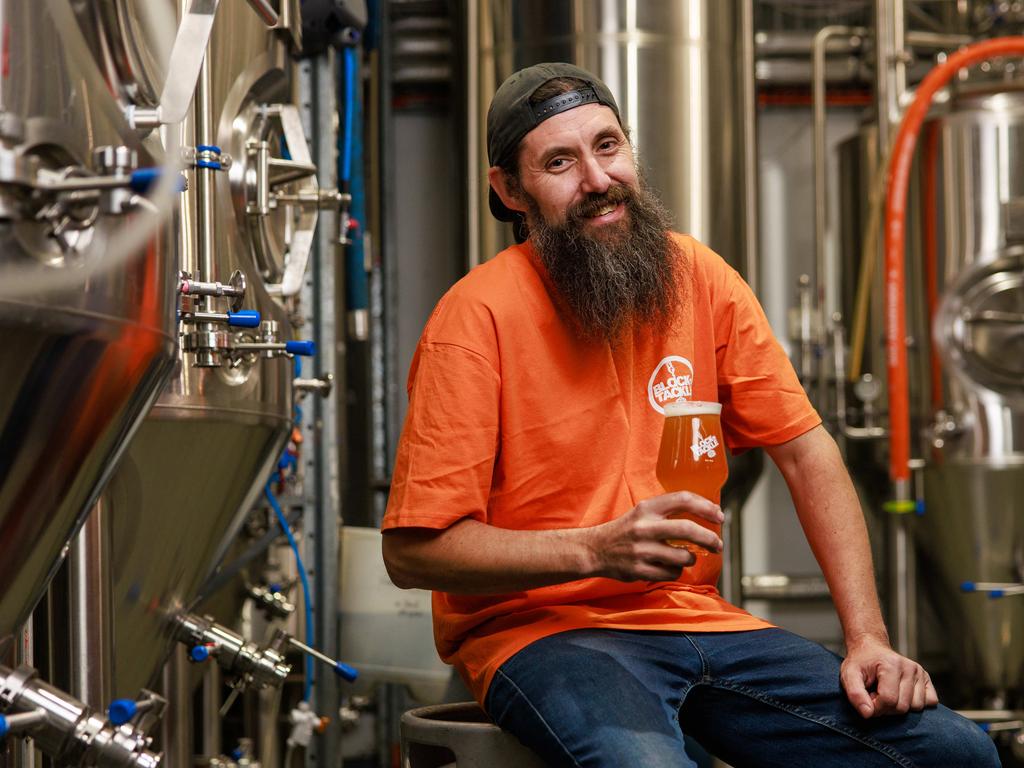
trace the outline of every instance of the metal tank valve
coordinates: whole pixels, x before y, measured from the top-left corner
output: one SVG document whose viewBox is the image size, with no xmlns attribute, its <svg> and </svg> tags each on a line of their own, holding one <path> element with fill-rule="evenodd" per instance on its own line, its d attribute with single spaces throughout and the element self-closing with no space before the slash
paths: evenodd
<svg viewBox="0 0 1024 768">
<path fill-rule="evenodd" d="M 131 722 L 140 712 L 163 709 L 163 699 L 146 691 L 146 698 L 128 708 L 124 699 L 111 705 L 111 717 L 103 717 L 72 696 L 38 679 L 36 670 L 26 665 L 13 670 L 0 666 L 0 707 L 6 714 L 0 716 L 0 738 L 9 734 L 31 737 L 40 750 L 57 764 L 65 766 L 96 766 L 100 768 L 158 768 L 162 756 L 148 749 L 152 741 L 139 726 Z"/>
<path fill-rule="evenodd" d="M 317 378 L 294 378 L 293 385 L 296 390 L 303 393 L 314 393 L 318 394 L 323 398 L 328 397 L 332 391 L 334 378 L 332 373 L 327 373 Z"/>
<path fill-rule="evenodd" d="M 247 584 L 245 593 L 253 600 L 257 607 L 261 610 L 270 618 L 286 618 L 294 612 L 295 607 L 288 599 L 281 587 L 277 584 L 265 585 L 257 585 Z"/>
<path fill-rule="evenodd" d="M 6 118 L 6 113 L 0 113 L 0 219 L 38 222 L 47 236 L 54 239 L 65 254 L 74 254 L 83 248 L 101 214 L 118 215 L 153 205 L 144 197 L 160 179 L 163 169 L 159 167 L 137 167 L 137 153 L 128 147 L 117 145 L 96 147 L 93 157 L 94 170 L 82 165 L 56 165 L 49 159 L 32 151 L 20 151 L 20 122 Z"/>
<path fill-rule="evenodd" d="M 268 359 L 284 356 L 314 356 L 316 352 L 315 342 L 310 340 L 295 340 L 283 342 L 278 341 L 278 324 L 274 321 L 265 321 L 260 324 L 261 332 L 259 341 L 236 340 L 231 346 L 237 360 L 243 355 L 253 353 L 261 353 L 263 357 Z"/>
<path fill-rule="evenodd" d="M 275 647 L 261 647 L 209 618 L 188 614 L 177 617 L 177 638 L 190 647 L 190 658 L 194 661 L 201 662 L 212 656 L 226 672 L 237 676 L 236 690 L 248 687 L 260 688 L 281 686 L 291 671 L 291 667 Z"/>
<path fill-rule="evenodd" d="M 273 645 L 280 647 L 289 645 L 298 650 L 331 667 L 336 674 L 348 682 L 352 682 L 358 678 L 358 670 L 338 660 L 332 658 L 320 651 L 298 640 L 282 630 L 278 630 L 275 634 Z"/>
<path fill-rule="evenodd" d="M 231 357 L 236 345 L 232 333 L 217 326 L 232 328 L 260 328 L 262 321 L 259 311 L 240 309 L 246 293 L 247 283 L 245 275 L 240 270 L 236 270 L 227 284 L 219 282 L 194 280 L 189 272 L 180 272 L 177 290 L 180 297 L 178 315 L 179 322 L 196 326 L 196 329 L 182 334 L 182 349 L 196 354 L 195 365 L 199 367 L 218 367 L 221 363 L 221 355 Z M 205 301 L 210 298 L 230 298 L 230 311 L 216 312 L 203 309 Z"/>
</svg>

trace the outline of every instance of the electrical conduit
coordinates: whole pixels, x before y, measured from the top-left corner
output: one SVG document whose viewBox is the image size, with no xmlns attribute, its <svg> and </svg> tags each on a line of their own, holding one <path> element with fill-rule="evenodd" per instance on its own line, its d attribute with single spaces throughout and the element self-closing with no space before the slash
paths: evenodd
<svg viewBox="0 0 1024 768">
<path fill-rule="evenodd" d="M 890 475 L 895 487 L 895 511 L 903 511 L 902 506 L 911 505 L 909 477 L 910 440 L 909 399 L 907 370 L 905 288 L 905 223 L 908 181 L 917 138 L 934 96 L 959 70 L 985 60 L 1001 56 L 1024 56 L 1024 36 L 1011 36 L 983 41 L 966 47 L 950 55 L 947 60 L 931 70 L 921 83 L 901 122 L 890 161 L 884 237 L 885 265 L 885 301 L 888 387 L 890 420 Z"/>
</svg>

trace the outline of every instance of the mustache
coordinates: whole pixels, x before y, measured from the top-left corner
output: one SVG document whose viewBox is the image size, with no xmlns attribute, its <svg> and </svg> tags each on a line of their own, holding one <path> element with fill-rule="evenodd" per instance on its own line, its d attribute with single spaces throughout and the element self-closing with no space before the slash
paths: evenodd
<svg viewBox="0 0 1024 768">
<path fill-rule="evenodd" d="M 583 200 L 567 209 L 566 214 L 566 223 L 576 223 L 594 216 L 605 207 L 622 203 L 630 204 L 635 199 L 635 193 L 631 188 L 625 185 L 616 185 L 601 193 L 591 193 Z"/>
</svg>

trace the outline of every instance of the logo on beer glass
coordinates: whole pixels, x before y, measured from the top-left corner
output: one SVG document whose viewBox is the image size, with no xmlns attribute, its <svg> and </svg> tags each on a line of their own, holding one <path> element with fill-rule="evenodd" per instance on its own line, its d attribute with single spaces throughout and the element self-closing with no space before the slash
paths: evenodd
<svg viewBox="0 0 1024 768">
<path fill-rule="evenodd" d="M 693 417 L 691 423 L 691 429 L 692 437 L 691 450 L 695 461 L 704 456 L 711 458 L 715 458 L 717 449 L 719 445 L 718 439 L 714 434 L 710 435 L 706 435 L 702 434 L 702 427 L 700 417 Z"/>
<path fill-rule="evenodd" d="M 720 421 L 721 403 L 691 401 L 667 403 L 664 408 L 665 419 L 656 472 L 659 481 L 667 492 L 689 491 L 716 502 L 728 475 L 727 459 L 722 449 L 723 440 Z M 689 541 L 669 540 L 669 544 L 685 548 L 699 556 L 708 555 L 707 551 Z M 718 533 L 720 528 L 701 518 L 681 513 L 671 516 L 691 520 Z"/>
<path fill-rule="evenodd" d="M 693 393 L 694 370 L 692 365 L 686 358 L 678 356 L 667 356 L 659 362 L 650 378 L 648 386 L 649 402 L 657 412 L 664 415 L 664 406 L 669 403 L 687 400 L 692 397 Z"/>
</svg>

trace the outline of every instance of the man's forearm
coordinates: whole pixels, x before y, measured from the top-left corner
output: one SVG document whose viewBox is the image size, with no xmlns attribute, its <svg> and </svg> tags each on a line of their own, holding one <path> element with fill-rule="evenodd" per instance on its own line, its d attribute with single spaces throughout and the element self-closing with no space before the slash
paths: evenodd
<svg viewBox="0 0 1024 768">
<path fill-rule="evenodd" d="M 396 585 L 405 588 L 419 588 L 463 594 L 494 594 L 521 591 L 579 579 L 592 574 L 594 556 L 589 542 L 591 529 L 580 529 L 524 531 L 499 528 L 466 518 L 443 530 L 417 528 L 399 529 L 385 532 L 383 546 L 389 573 Z"/>
<path fill-rule="evenodd" d="M 466 594 L 500 594 L 521 591 L 593 577 L 605 577 L 625 581 L 669 581 L 679 579 L 683 569 L 695 563 L 695 554 L 667 542 L 678 540 L 688 541 L 713 551 L 721 551 L 721 539 L 695 518 L 719 525 L 724 520 L 719 506 L 695 494 L 677 491 L 645 499 L 619 517 L 591 527 L 550 530 L 509 530 L 465 518 L 442 530 L 411 527 L 394 529 L 384 533 L 383 553 L 389 574 L 397 586 Z M 678 519 L 685 512 L 692 519 Z"/>
<path fill-rule="evenodd" d="M 869 540 L 859 500 L 834 441 L 821 426 L 789 444 L 771 449 L 770 453 L 782 472 L 790 489 L 798 515 L 812 550 L 824 573 L 849 646 L 869 638 L 889 642 L 877 596 Z"/>
</svg>

